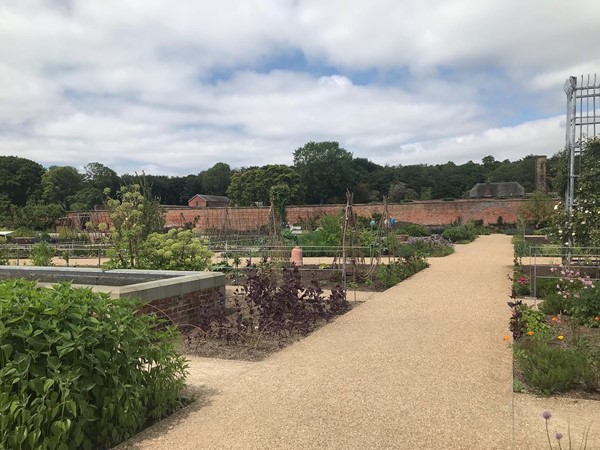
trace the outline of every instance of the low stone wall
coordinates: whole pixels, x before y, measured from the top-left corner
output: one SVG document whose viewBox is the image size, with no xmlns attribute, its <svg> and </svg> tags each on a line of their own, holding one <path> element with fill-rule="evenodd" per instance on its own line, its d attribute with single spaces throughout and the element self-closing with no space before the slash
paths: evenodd
<svg viewBox="0 0 600 450">
<path fill-rule="evenodd" d="M 216 309 L 225 300 L 224 293 L 221 288 L 212 288 L 154 300 L 148 303 L 137 311 L 143 314 L 156 314 L 158 317 L 165 318 L 171 322 L 180 326 L 190 325 L 197 326 L 201 324 L 201 319 L 206 316 Z"/>
<path fill-rule="evenodd" d="M 66 268 L 23 266 L 0 266 L 0 279 L 21 278 L 38 281 L 38 286 L 47 287 L 61 281 L 70 281 L 74 287 L 90 287 L 93 291 L 107 293 L 112 298 L 123 298 L 138 299 L 145 303 L 138 312 L 147 314 L 152 313 L 169 319 L 178 325 L 199 325 L 201 317 L 225 301 L 225 275 L 217 272 L 158 271 L 154 270 L 105 270 L 89 268 Z"/>
</svg>

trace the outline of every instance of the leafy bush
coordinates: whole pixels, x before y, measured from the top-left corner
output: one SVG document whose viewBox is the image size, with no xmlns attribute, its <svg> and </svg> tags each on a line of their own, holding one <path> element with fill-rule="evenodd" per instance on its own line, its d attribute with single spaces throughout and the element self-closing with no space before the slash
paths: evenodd
<svg viewBox="0 0 600 450">
<path fill-rule="evenodd" d="M 211 262 L 212 252 L 208 251 L 207 242 L 194 236 L 192 230 L 172 229 L 165 233 L 154 233 L 150 234 L 140 247 L 137 264 L 138 268 L 154 270 L 180 270 L 201 271 L 207 268 Z"/>
<path fill-rule="evenodd" d="M 19 227 L 15 229 L 11 235 L 11 237 L 37 237 L 39 234 L 39 232 L 34 230 L 30 228 L 23 227 Z"/>
<path fill-rule="evenodd" d="M 581 290 L 581 293 L 579 298 L 573 302 L 572 312 L 579 320 L 588 325 L 594 326 L 596 327 L 600 325 L 600 321 L 596 319 L 600 316 L 600 288 L 595 286 L 594 288 Z"/>
<path fill-rule="evenodd" d="M 572 307 L 572 301 L 570 298 L 566 298 L 556 293 L 545 296 L 543 302 L 540 307 L 541 311 L 545 314 L 549 315 L 553 315 L 566 314 Z"/>
<path fill-rule="evenodd" d="M 548 278 L 538 278 L 535 280 L 536 284 L 536 295 L 538 298 L 542 298 L 546 299 L 547 297 L 556 293 L 556 279 Z"/>
<path fill-rule="evenodd" d="M 516 344 L 515 355 L 520 369 L 527 383 L 540 393 L 544 395 L 550 395 L 567 391 L 584 382 L 592 369 L 589 354 L 586 350 L 579 348 L 563 348 L 550 345 L 545 340 L 537 339 L 527 339 Z"/>
<path fill-rule="evenodd" d="M 420 256 L 414 255 L 407 258 L 402 258 L 389 264 L 381 264 L 377 267 L 376 276 L 379 281 L 386 289 L 391 287 L 406 279 L 429 266 L 429 264 Z"/>
<path fill-rule="evenodd" d="M 546 333 L 550 331 L 550 327 L 546 322 L 544 313 L 541 311 L 536 309 L 530 308 L 523 304 L 522 315 L 522 319 L 524 323 L 527 330 L 535 333 L 536 335 Z"/>
<path fill-rule="evenodd" d="M 404 234 L 408 235 L 412 237 L 423 237 L 431 235 L 431 231 L 427 227 L 418 224 L 407 222 L 396 225 L 396 234 Z"/>
<path fill-rule="evenodd" d="M 476 228 L 467 224 L 468 225 L 460 225 L 448 228 L 442 233 L 442 237 L 451 241 L 455 243 L 465 243 L 473 241 L 478 235 Z"/>
<path fill-rule="evenodd" d="M 49 244 L 45 242 L 41 242 L 34 244 L 31 248 L 31 261 L 34 266 L 52 266 L 52 259 L 55 255 L 55 249 Z"/>
<path fill-rule="evenodd" d="M 7 249 L 1 246 L 5 244 L 6 244 L 6 238 L 2 237 L 0 237 L 0 265 L 8 265 L 9 263 L 9 253 Z"/>
<path fill-rule="evenodd" d="M 512 313 L 511 317 L 509 321 L 509 328 L 513 335 L 513 339 L 516 341 L 524 335 L 527 329 L 527 325 L 523 319 L 523 310 L 528 307 L 520 300 L 515 300 L 512 302 L 508 302 L 508 306 L 512 309 Z M 513 300 L 516 296 L 515 294 Z"/>
<path fill-rule="evenodd" d="M 520 257 L 529 256 L 530 252 L 530 245 L 521 235 L 516 235 L 512 237 L 512 241 L 514 248 L 514 252 L 516 257 Z"/>
<path fill-rule="evenodd" d="M 67 227 L 57 227 L 58 239 L 62 240 L 63 241 L 75 241 L 81 238 L 80 234 L 75 230 Z"/>
<path fill-rule="evenodd" d="M 65 283 L 46 289 L 35 288 L 33 282 L 18 280 L 0 283 L 0 423 L 0 448 L 39 449 L 88 449 L 112 446 L 137 432 L 150 420 L 157 420 L 172 412 L 179 404 L 184 381 L 186 365 L 184 358 L 174 351 L 176 333 L 170 328 L 156 330 L 156 317 L 135 314 L 135 303 L 125 299 L 112 300 L 107 294 L 94 293 L 89 289 L 75 289 Z"/>
<path fill-rule="evenodd" d="M 250 272 L 244 285 L 236 291 L 233 311 L 220 304 L 212 311 L 206 310 L 202 311 L 200 333 L 193 331 L 186 337 L 185 344 L 192 350 L 199 345 L 207 338 L 222 339 L 228 344 L 252 345 L 256 347 L 261 340 L 267 336 L 280 342 L 295 334 L 306 335 L 321 324 L 346 311 L 350 306 L 346 298 L 346 292 L 340 287 L 332 289 L 330 295 L 326 297 L 318 282 L 314 280 L 306 286 L 302 281 L 298 267 L 290 270 L 284 268 L 281 273 L 265 268 Z"/>
<path fill-rule="evenodd" d="M 438 257 L 450 255 L 454 252 L 454 246 L 452 242 L 437 235 L 426 237 L 410 237 L 404 245 L 413 247 L 417 253 L 426 256 Z"/>
</svg>

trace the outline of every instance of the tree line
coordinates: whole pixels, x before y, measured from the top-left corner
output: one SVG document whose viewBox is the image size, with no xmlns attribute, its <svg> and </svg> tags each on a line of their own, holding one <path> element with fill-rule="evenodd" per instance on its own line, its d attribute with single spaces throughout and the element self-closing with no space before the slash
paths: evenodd
<svg viewBox="0 0 600 450">
<path fill-rule="evenodd" d="M 391 202 L 436 199 L 454 199 L 468 196 L 468 191 L 477 183 L 511 181 L 519 182 L 527 192 L 533 192 L 535 183 L 535 155 L 530 155 L 516 161 L 498 160 L 488 155 L 479 163 L 471 161 L 458 165 L 452 162 L 442 164 L 390 165 L 379 165 L 365 158 L 358 158 L 335 142 L 310 142 L 294 151 L 293 165 L 273 164 L 232 169 L 226 162 L 219 162 L 200 173 L 181 176 L 143 175 L 152 195 L 164 205 L 187 205 L 187 201 L 196 194 L 227 196 L 236 206 L 269 205 L 271 188 L 275 186 L 288 186 L 290 204 L 313 204 L 344 203 L 346 190 L 353 191 L 355 203 L 379 202 L 386 195 Z M 134 184 L 140 177 L 136 174 L 118 175 L 114 170 L 98 162 L 88 163 L 81 172 L 73 166 L 53 166 L 46 168 L 34 161 L 16 156 L 0 156 L 0 227 L 31 227 L 39 229 L 52 228 L 58 217 L 71 210 L 90 210 L 116 195 L 120 186 Z M 549 190 L 560 191 L 563 178 L 563 158 L 559 152 L 547 161 Z"/>
</svg>

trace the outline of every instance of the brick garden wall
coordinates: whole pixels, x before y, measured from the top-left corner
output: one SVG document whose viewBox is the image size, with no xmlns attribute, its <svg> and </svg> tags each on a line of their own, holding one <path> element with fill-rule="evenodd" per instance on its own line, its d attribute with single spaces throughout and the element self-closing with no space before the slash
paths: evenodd
<svg viewBox="0 0 600 450">
<path fill-rule="evenodd" d="M 177 325 L 199 325 L 202 317 L 206 315 L 208 311 L 212 311 L 225 300 L 221 288 L 213 288 L 160 299 L 154 300 L 139 309 L 137 313 L 146 314 L 155 314 L 159 317 L 164 317 L 163 313 Z"/>
<path fill-rule="evenodd" d="M 475 200 L 436 201 L 417 201 L 409 203 L 387 205 L 389 214 L 398 221 L 411 222 L 429 226 L 439 226 L 448 225 L 460 217 L 463 221 L 474 220 L 483 220 L 485 224 L 492 224 L 497 222 L 500 215 L 505 223 L 516 223 L 517 214 L 524 201 L 520 199 L 510 200 L 499 200 L 493 199 L 485 200 L 477 199 Z M 166 211 L 166 226 L 171 227 L 180 227 L 188 223 L 196 223 L 196 228 L 201 230 L 227 228 L 234 230 L 255 230 L 268 224 L 269 207 L 260 208 L 221 208 L 199 209 L 174 209 Z M 344 210 L 345 205 L 311 205 L 309 206 L 294 206 L 286 208 L 288 221 L 293 224 L 327 215 L 336 214 Z M 365 204 L 363 205 L 354 205 L 353 209 L 357 215 L 370 217 L 375 213 L 381 214 L 383 210 L 383 204 Z"/>
<path fill-rule="evenodd" d="M 450 201 L 417 201 L 408 203 L 387 205 L 390 215 L 398 221 L 412 222 L 428 226 L 443 226 L 451 223 L 460 217 L 463 221 L 474 220 L 483 220 L 485 224 L 495 224 L 501 215 L 505 223 L 516 223 L 518 211 L 526 200 L 520 199 L 467 199 Z M 181 227 L 195 222 L 197 230 L 224 229 L 247 231 L 256 230 L 268 224 L 269 207 L 217 208 L 192 208 L 180 207 L 165 210 L 166 227 Z M 298 223 L 304 220 L 316 219 L 325 215 L 335 214 L 344 210 L 344 205 L 312 205 L 308 206 L 292 206 L 287 208 L 288 222 Z M 375 213 L 382 214 L 383 204 L 362 204 L 353 206 L 354 211 L 360 216 L 370 217 Z M 105 212 L 92 210 L 93 222 L 98 223 L 108 220 Z M 74 225 L 79 212 L 68 213 Z"/>
</svg>

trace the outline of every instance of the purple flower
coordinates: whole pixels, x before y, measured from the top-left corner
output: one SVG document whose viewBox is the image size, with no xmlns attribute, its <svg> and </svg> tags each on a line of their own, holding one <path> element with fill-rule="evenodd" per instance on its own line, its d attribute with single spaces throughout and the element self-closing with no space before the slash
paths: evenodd
<svg viewBox="0 0 600 450">
<path fill-rule="evenodd" d="M 563 434 L 560 432 L 556 432 L 556 435 L 555 436 L 557 440 L 561 440 L 563 438 Z"/>
<path fill-rule="evenodd" d="M 550 412 L 548 411 L 544 411 L 542 415 L 545 420 L 549 420 L 552 416 Z"/>
</svg>

